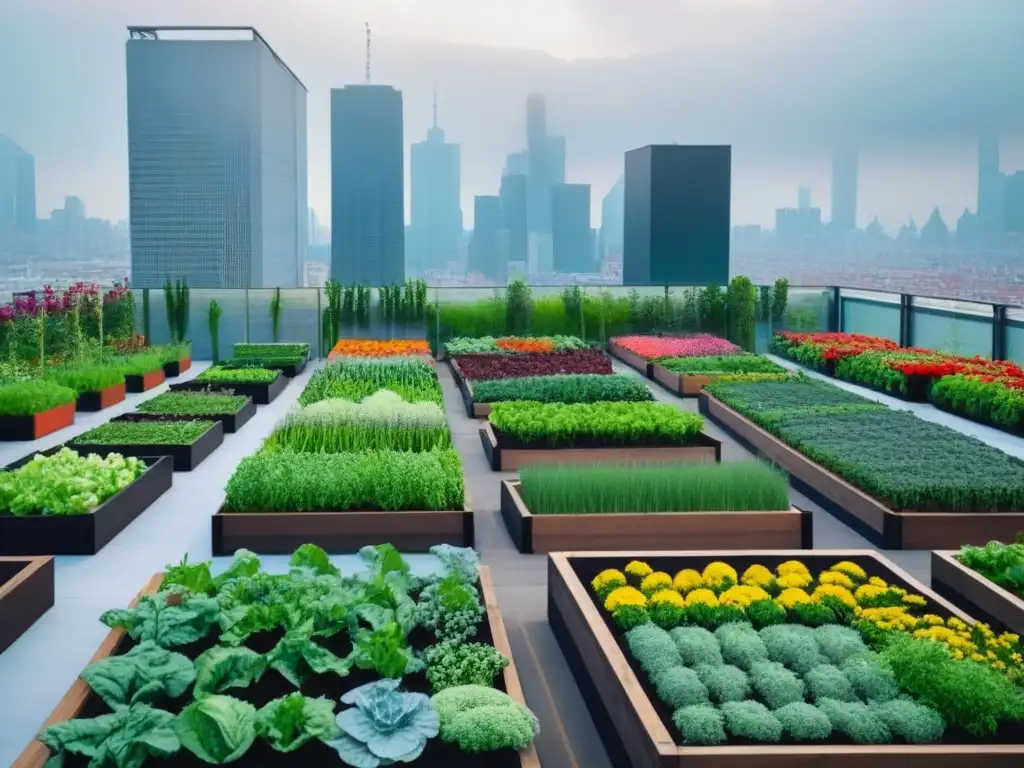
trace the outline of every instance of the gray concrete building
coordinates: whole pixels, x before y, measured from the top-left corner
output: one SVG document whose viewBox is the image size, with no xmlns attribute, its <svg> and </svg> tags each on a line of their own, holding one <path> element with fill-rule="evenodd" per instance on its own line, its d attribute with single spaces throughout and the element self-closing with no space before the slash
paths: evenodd
<svg viewBox="0 0 1024 768">
<path fill-rule="evenodd" d="M 595 265 L 592 258 L 593 249 L 590 223 L 591 189 L 589 184 L 567 184 L 563 183 L 552 186 L 552 250 L 553 268 L 556 273 L 590 273 L 595 271 Z"/>
<path fill-rule="evenodd" d="M 0 234 L 15 232 L 30 234 L 35 232 L 37 215 L 36 210 L 36 186 L 35 165 L 33 156 L 6 136 L 0 135 Z"/>
</svg>

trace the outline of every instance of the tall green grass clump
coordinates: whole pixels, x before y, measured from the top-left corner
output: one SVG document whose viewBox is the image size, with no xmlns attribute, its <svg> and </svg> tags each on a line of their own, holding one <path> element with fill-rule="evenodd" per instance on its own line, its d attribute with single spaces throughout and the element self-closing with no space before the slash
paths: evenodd
<svg viewBox="0 0 1024 768">
<path fill-rule="evenodd" d="M 777 470 L 760 460 L 718 464 L 544 465 L 525 467 L 520 471 L 520 493 L 528 509 L 534 515 L 736 511 L 766 511 L 790 509 L 787 479 Z"/>
<path fill-rule="evenodd" d="M 327 399 L 342 399 L 352 401 L 360 401 L 383 389 L 390 390 L 407 402 L 432 402 L 442 406 L 443 397 L 436 373 L 430 361 L 420 358 L 369 358 L 347 357 L 330 363 L 320 368 L 313 374 L 299 399 L 299 404 L 305 406 Z"/>
</svg>

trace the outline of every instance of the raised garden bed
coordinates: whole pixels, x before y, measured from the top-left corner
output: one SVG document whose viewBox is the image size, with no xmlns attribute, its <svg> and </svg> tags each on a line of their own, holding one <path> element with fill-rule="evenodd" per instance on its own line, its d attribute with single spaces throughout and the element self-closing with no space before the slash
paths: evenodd
<svg viewBox="0 0 1024 768">
<path fill-rule="evenodd" d="M 473 389 L 472 382 L 465 378 L 457 361 L 453 358 L 449 358 L 448 362 L 456 385 L 462 398 L 469 418 L 486 418 L 491 412 L 491 403 L 475 403 L 473 397 Z"/>
<path fill-rule="evenodd" d="M 155 456 L 166 456 L 172 458 L 174 471 L 183 472 L 192 471 L 223 443 L 224 429 L 222 422 L 205 420 L 200 422 L 188 422 L 176 421 L 172 424 L 184 426 L 193 423 L 208 425 L 188 443 L 166 442 L 158 434 L 144 442 L 90 442 L 90 435 L 99 434 L 108 427 L 119 426 L 129 426 L 132 422 L 113 422 L 85 433 L 69 442 L 68 446 L 79 452 L 103 454 L 118 453 L 124 456 L 142 457 Z M 144 427 L 158 427 L 169 422 L 140 422 L 140 430 Z M 176 439 L 168 436 L 166 440 Z"/>
<path fill-rule="evenodd" d="M 268 663 L 259 673 L 224 684 L 226 680 L 209 680 L 221 704 L 245 707 L 244 701 L 264 712 L 266 704 L 297 692 L 310 698 L 321 696 L 330 704 L 330 720 L 350 706 L 349 701 L 339 703 L 340 696 L 361 686 L 383 678 L 379 665 L 385 660 L 376 658 L 343 675 L 326 668 L 318 675 L 300 661 L 292 673 L 287 665 L 274 660 L 275 645 L 284 633 L 276 630 L 256 633 L 242 640 L 241 647 L 249 650 L 247 659 L 256 656 Z M 216 737 L 202 735 L 189 739 L 173 737 L 165 759 L 150 758 L 145 765 L 203 765 L 193 752 L 200 744 L 211 750 L 236 751 L 227 762 L 242 768 L 273 768 L 277 766 L 300 766 L 311 768 L 345 765 L 335 748 L 324 742 L 343 736 L 342 730 L 331 734 L 304 730 L 311 723 L 293 719 L 276 735 L 282 751 L 272 746 L 274 733 L 262 733 L 258 714 L 255 730 L 251 719 L 239 725 L 246 733 L 231 731 L 241 744 L 227 746 Z M 514 717 L 521 725 L 534 716 L 528 711 L 511 652 L 511 648 L 494 593 L 489 568 L 479 566 L 474 585 L 458 577 L 458 590 L 471 588 L 483 612 L 478 626 L 467 639 L 491 647 L 509 662 L 496 672 L 487 702 L 516 709 L 503 717 Z M 531 736 L 519 751 L 511 747 L 473 753 L 461 750 L 456 742 L 442 740 L 446 723 L 451 729 L 450 715 L 441 715 L 441 735 L 432 739 L 416 730 L 410 747 L 420 746 L 423 752 L 408 761 L 408 765 L 430 768 L 541 768 Z M 87 684 L 88 670 L 75 681 L 48 718 L 44 729 L 75 718 L 94 718 L 112 711 L 106 696 L 102 697 Z M 90 666 L 129 653 L 139 644 L 112 620 L 114 627 L 91 658 Z M 191 661 L 199 659 L 203 650 L 227 647 L 219 644 L 218 628 L 195 623 L 199 640 L 185 645 L 173 645 L 168 649 Z M 352 650 L 356 633 L 344 631 L 315 638 L 315 646 L 334 664 Z M 192 681 L 173 696 L 157 694 L 152 706 L 168 714 L 163 717 L 181 722 L 177 715 L 195 700 Z M 56 756 L 44 742 L 35 739 L 16 760 L 17 768 L 41 768 Z M 400 679 L 402 690 L 431 695 L 431 683 L 425 673 L 408 671 L 390 675 Z M 419 628 L 408 635 L 400 628 L 402 647 L 419 649 L 433 645 L 436 639 L 430 630 Z M 165 574 L 155 574 L 131 603 L 130 609 L 154 599 L 165 582 Z M 317 569 L 321 585 L 338 574 L 325 560 L 296 560 L 297 552 L 291 563 Z M 391 733 L 370 716 L 363 719 L 372 732 Z M 500 715 L 489 720 L 504 730 L 504 740 L 513 732 Z M 65 755 L 65 766 L 86 765 L 86 758 Z M 210 592 L 231 586 L 230 582 L 210 584 Z M 433 711 L 437 699 L 415 704 Z M 337 593 L 348 600 L 365 599 L 343 591 Z M 340 581 L 331 581 L 331 589 L 343 588 Z M 458 738 L 472 738 L 472 733 L 463 732 Z M 298 679 L 286 679 L 279 669 Z M 322 717 L 317 727 L 329 727 Z M 450 707 L 437 703 L 437 712 Z M 377 572 L 383 576 L 382 564 L 376 564 Z M 299 733 L 291 733 L 290 727 L 301 729 Z M 190 567 L 183 564 L 173 570 Z M 302 552 L 309 556 L 309 547 Z"/>
<path fill-rule="evenodd" d="M 40 618 L 55 603 L 54 562 L 51 556 L 34 557 L 0 557 L 0 653 L 6 650 Z"/>
<path fill-rule="evenodd" d="M 744 547 L 813 548 L 813 514 L 793 507 L 786 511 L 742 512 L 612 513 L 533 515 L 521 497 L 519 481 L 502 480 L 500 512 L 514 544 L 521 553 L 532 554 L 566 551 L 604 551 L 614 549 L 652 549 L 673 544 L 684 544 L 692 549 L 720 549 L 727 546 Z"/>
<path fill-rule="evenodd" d="M 112 406 L 125 400 L 127 389 L 127 376 L 125 382 L 106 388 L 97 392 L 83 392 L 79 394 L 76 406 L 76 411 L 87 412 L 96 412 Z"/>
<path fill-rule="evenodd" d="M 125 376 L 126 391 L 129 393 L 141 393 L 157 387 L 165 382 L 165 373 L 163 368 L 137 375 L 129 374 Z"/>
<path fill-rule="evenodd" d="M 190 369 L 192 360 L 189 356 L 184 358 L 164 363 L 163 370 L 165 378 L 172 378 L 180 375 Z"/>
<path fill-rule="evenodd" d="M 29 415 L 0 415 L 0 439 L 7 441 L 31 441 L 60 430 L 73 424 L 76 410 L 75 401 L 54 407 L 42 412 Z"/>
<path fill-rule="evenodd" d="M 658 359 L 652 363 L 652 378 L 675 395 L 686 397 L 696 397 L 705 386 L 717 380 L 767 380 L 780 379 L 790 375 L 786 369 L 763 357 L 751 354 L 737 353 L 729 355 L 697 356 Z"/>
<path fill-rule="evenodd" d="M 1003 720 L 993 736 L 972 737 L 961 727 L 946 727 L 938 743 L 916 744 L 891 736 L 888 725 L 875 734 L 880 742 L 892 737 L 893 743 L 856 743 L 847 734 L 864 726 L 862 718 L 854 717 L 842 724 L 832 723 L 827 738 L 797 742 L 785 725 L 782 738 L 772 744 L 771 728 L 758 739 L 737 737 L 727 717 L 725 742 L 686 746 L 677 722 L 694 729 L 692 716 L 673 719 L 673 708 L 666 704 L 627 644 L 625 633 L 599 601 L 590 584 L 606 569 L 622 569 L 630 559 L 644 561 L 649 567 L 670 573 L 695 568 L 697 579 L 712 561 L 723 561 L 739 572 L 756 564 L 775 570 L 786 561 L 799 560 L 813 573 L 841 564 L 862 569 L 863 573 L 922 597 L 929 614 L 938 614 L 939 622 L 971 622 L 969 618 L 877 553 L 864 551 L 739 551 L 716 552 L 639 552 L 559 553 L 548 556 L 548 619 L 615 768 L 745 768 L 752 765 L 923 768 L 934 766 L 1010 766 L 1024 760 L 1024 731 Z M 926 640 L 911 640 L 904 635 L 900 643 L 915 646 L 916 656 L 938 651 L 937 674 L 948 672 L 950 665 L 975 663 L 955 660 Z M 821 676 L 792 696 L 798 702 L 809 692 L 820 707 L 826 682 L 850 684 L 842 672 L 840 682 Z M 783 671 L 780 664 L 766 664 L 767 671 L 795 679 L 822 661 L 813 661 L 795 675 L 789 668 L 803 659 L 793 655 Z M 738 701 L 752 695 L 762 698 L 783 691 L 760 685 L 754 677 L 744 697 L 724 699 Z M 846 663 L 830 654 L 845 649 L 832 642 L 823 660 L 835 665 L 824 670 L 834 672 Z M 886 696 L 898 694 L 904 681 L 913 680 L 905 674 L 887 683 L 897 687 Z M 850 701 L 860 701 L 864 690 L 854 685 Z M 715 703 L 726 689 L 708 687 Z M 830 705 L 849 713 L 854 705 L 835 702 Z M 749 671 L 754 669 L 727 653 L 726 658 Z M 694 660 L 686 657 L 679 662 L 692 671 Z M 859 633 L 839 626 L 831 634 Z M 776 651 L 769 647 L 769 658 L 777 663 Z M 659 665 L 676 663 L 660 655 Z M 1003 695 L 1013 684 L 1004 679 Z M 683 654 L 683 641 L 672 636 Z M 697 664 L 698 677 L 708 673 Z M 710 735 L 693 729 L 694 737 Z M 819 630 L 812 630 L 812 636 L 818 642 Z M 947 683 L 945 705 L 951 692 Z"/>
<path fill-rule="evenodd" d="M 1024 529 L 1024 511 L 932 511 L 935 506 L 905 511 L 897 510 L 809 458 L 716 397 L 708 390 L 699 395 L 700 412 L 729 433 L 752 452 L 770 460 L 789 473 L 791 482 L 798 491 L 807 495 L 881 548 L 888 549 L 951 549 L 965 543 L 981 545 L 992 539 L 1012 540 L 1018 531 Z M 830 415 L 822 429 L 829 428 L 832 434 L 846 440 L 859 419 L 880 419 L 877 435 L 878 445 L 884 445 L 911 427 L 924 430 L 944 430 L 927 422 L 911 421 L 914 417 L 887 409 L 851 395 L 850 411 L 839 416 Z M 943 443 L 940 435 L 932 435 L 930 446 L 948 451 L 953 441 L 967 439 L 949 430 L 949 439 Z M 1017 461 L 985 446 L 975 446 L 971 448 L 1013 465 Z M 914 459 L 901 449 L 892 462 Z M 858 458 L 849 451 L 844 451 L 844 461 L 853 462 Z M 855 401 L 862 401 L 866 406 L 854 406 Z"/>
<path fill-rule="evenodd" d="M 131 483 L 90 511 L 80 514 L 44 515 L 0 515 L 0 555 L 92 555 L 99 551 L 171 487 L 173 464 L 169 457 L 142 457 L 147 469 Z M 6 468 L 16 469 L 32 460 L 35 453 Z M 103 456 L 114 453 L 110 446 L 101 446 L 97 452 Z M 49 457 L 62 449 L 62 445 L 40 453 Z"/>
<path fill-rule="evenodd" d="M 990 624 L 995 630 L 1006 630 L 1018 634 L 1024 634 L 1024 600 L 977 572 L 959 562 L 956 558 L 957 551 L 932 551 L 931 556 L 931 586 L 934 591 L 977 619 Z"/>
<path fill-rule="evenodd" d="M 287 386 L 289 379 L 278 372 L 277 378 L 268 383 L 243 383 L 226 379 L 212 380 L 201 379 L 197 377 L 187 382 L 168 385 L 172 391 L 209 391 L 232 392 L 236 394 L 250 397 L 256 405 L 266 405 L 276 399 Z"/>
<path fill-rule="evenodd" d="M 640 372 L 649 378 L 653 378 L 653 363 L 635 352 L 632 352 L 622 347 L 613 340 L 609 340 L 608 345 L 608 350 L 610 355 L 634 369 Z"/>
<path fill-rule="evenodd" d="M 138 411 L 117 417 L 112 421 L 165 421 L 216 420 L 222 423 L 226 434 L 235 433 L 256 414 L 256 407 L 251 398 L 240 395 L 227 395 L 220 393 L 166 392 L 152 399 L 139 404 Z"/>
</svg>

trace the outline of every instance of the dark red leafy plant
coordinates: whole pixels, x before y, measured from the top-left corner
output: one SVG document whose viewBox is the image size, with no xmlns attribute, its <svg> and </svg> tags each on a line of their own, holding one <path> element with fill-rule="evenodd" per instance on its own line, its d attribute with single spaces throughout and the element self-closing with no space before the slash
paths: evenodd
<svg viewBox="0 0 1024 768">
<path fill-rule="evenodd" d="M 509 378 L 566 374 L 613 374 L 611 359 L 600 350 L 590 349 L 580 349 L 559 352 L 541 353 L 524 353 L 515 355 L 495 354 L 483 354 L 461 355 L 454 358 L 465 377 L 470 380 L 487 380 Z"/>
</svg>

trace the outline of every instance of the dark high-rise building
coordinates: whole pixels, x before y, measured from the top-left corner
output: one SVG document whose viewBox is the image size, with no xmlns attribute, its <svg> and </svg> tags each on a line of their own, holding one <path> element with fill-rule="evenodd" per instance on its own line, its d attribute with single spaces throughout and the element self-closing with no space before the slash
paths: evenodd
<svg viewBox="0 0 1024 768">
<path fill-rule="evenodd" d="M 832 213 L 831 222 L 833 229 L 841 232 L 855 230 L 857 226 L 858 168 L 858 159 L 857 152 L 853 150 L 842 150 L 834 154 L 832 166 Z"/>
<path fill-rule="evenodd" d="M 28 234 L 35 231 L 36 223 L 36 211 L 35 166 L 33 156 L 5 136 L 0 135 L 0 233 L 16 231 Z"/>
<path fill-rule="evenodd" d="M 603 199 L 601 215 L 599 255 L 601 259 L 606 259 L 613 255 L 621 258 L 623 250 L 624 198 L 624 177 L 620 176 L 615 184 Z"/>
<path fill-rule="evenodd" d="M 411 275 L 422 276 L 427 269 L 443 269 L 447 263 L 457 259 L 461 252 L 462 230 L 462 214 L 460 200 L 461 153 L 459 145 L 446 142 L 444 132 L 437 124 L 437 111 L 435 102 L 433 127 L 428 130 L 427 140 L 413 144 L 411 150 L 411 221 L 409 230 L 407 270 Z"/>
<path fill-rule="evenodd" d="M 526 263 L 528 259 L 527 194 L 527 176 L 519 174 L 507 174 L 502 178 L 499 196 L 501 203 L 503 226 L 509 232 L 509 261 Z"/>
<path fill-rule="evenodd" d="M 563 183 L 552 186 L 552 254 L 554 271 L 560 273 L 590 273 L 595 271 L 593 260 L 590 221 L 590 184 L 567 184 Z"/>
<path fill-rule="evenodd" d="M 503 239 L 500 234 L 504 231 L 500 196 L 492 195 L 477 195 L 474 199 L 474 227 L 469 249 L 469 271 L 479 272 L 489 279 L 498 280 L 504 271 L 503 262 L 507 266 L 508 257 L 507 253 L 501 254 L 503 242 L 507 242 L 507 238 Z"/>
<path fill-rule="evenodd" d="M 625 156 L 623 285 L 724 285 L 729 278 L 731 178 L 731 146 L 654 145 L 628 151 Z"/>
<path fill-rule="evenodd" d="M 354 283 L 380 286 L 405 282 L 405 266 L 403 107 L 401 92 L 390 86 L 361 84 L 331 90 L 332 257 L 331 277 L 345 284 Z"/>
<path fill-rule="evenodd" d="M 1004 198 L 1006 177 L 1000 172 L 1000 142 L 997 134 L 985 134 L 979 141 L 978 166 L 978 186 L 977 209 L 979 229 L 987 235 L 1004 231 L 1006 206 Z"/>
</svg>

